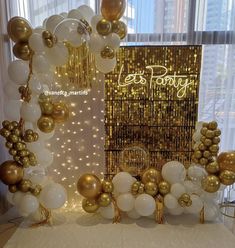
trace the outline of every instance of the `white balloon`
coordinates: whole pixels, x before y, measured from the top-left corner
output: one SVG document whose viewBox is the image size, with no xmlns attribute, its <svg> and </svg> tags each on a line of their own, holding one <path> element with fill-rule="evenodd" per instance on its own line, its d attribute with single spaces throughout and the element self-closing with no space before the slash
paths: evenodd
<svg viewBox="0 0 235 248">
<path fill-rule="evenodd" d="M 32 92 L 36 94 L 41 94 L 43 91 L 43 87 L 41 82 L 38 76 L 36 75 L 38 74 L 33 74 L 30 79 L 29 82 L 29 87 Z"/>
<path fill-rule="evenodd" d="M 195 130 L 196 129 L 198 131 L 200 131 L 203 126 L 203 122 L 196 122 Z"/>
<path fill-rule="evenodd" d="M 14 204 L 14 205 L 18 206 L 20 204 L 21 200 L 23 197 L 23 196 L 27 195 L 26 194 L 19 191 L 17 191 L 17 192 L 13 194 L 12 200 Z"/>
<path fill-rule="evenodd" d="M 56 183 L 53 183 L 46 185 L 42 190 L 39 197 L 39 199 L 40 203 L 45 207 L 49 209 L 55 209 L 59 208 L 63 206 L 67 199 L 67 194 L 65 188 L 61 185 Z"/>
<path fill-rule="evenodd" d="M 30 152 L 31 152 L 35 153 L 44 149 L 45 147 L 45 143 L 41 140 L 40 139 L 34 142 L 26 143 L 26 145 Z"/>
<path fill-rule="evenodd" d="M 101 56 L 97 54 L 95 57 L 95 61 L 96 67 L 100 72 L 104 73 L 108 73 L 110 72 L 115 68 L 116 64 L 116 57 L 115 57 L 112 59 L 105 59 L 101 57 Z"/>
<path fill-rule="evenodd" d="M 35 52 L 39 53 L 44 52 L 45 48 L 44 42 L 42 36 L 42 34 L 37 33 L 33 33 L 29 38 L 29 45 L 31 49 Z"/>
<path fill-rule="evenodd" d="M 49 69 L 50 71 L 50 66 L 49 62 L 45 56 L 41 54 L 38 54 L 34 55 L 32 64 L 34 71 L 38 72 L 39 73 L 45 73 L 43 72 L 47 73 Z"/>
<path fill-rule="evenodd" d="M 191 180 L 198 181 L 196 180 L 201 181 L 206 175 L 207 177 L 207 173 L 204 168 L 193 164 L 194 165 L 191 165 L 188 169 L 188 175 Z"/>
<path fill-rule="evenodd" d="M 162 169 L 162 177 L 171 184 L 178 183 L 178 182 L 182 182 L 184 181 L 186 176 L 186 172 L 185 168 L 183 164 L 177 161 L 171 161 L 165 164 L 164 165 Z"/>
<path fill-rule="evenodd" d="M 172 195 L 178 199 L 182 194 L 186 193 L 186 189 L 185 189 L 184 185 L 183 185 L 180 183 L 176 183 L 171 186 L 171 190 L 170 191 Z"/>
<path fill-rule="evenodd" d="M 14 205 L 13 198 L 14 194 L 8 191 L 7 192 L 6 197 L 8 202 L 13 205 Z"/>
<path fill-rule="evenodd" d="M 185 182 L 184 180 L 184 185 L 186 189 L 186 192 L 190 194 L 195 193 L 195 194 L 199 194 L 200 195 L 202 191 L 201 186 L 197 184 L 192 182 L 193 181 L 187 180 Z"/>
<path fill-rule="evenodd" d="M 26 83 L 28 78 L 29 72 L 29 66 L 28 62 L 21 60 L 15 60 L 10 63 L 8 67 L 8 74 L 10 79 L 15 83 L 19 85 L 22 85 Z"/>
<path fill-rule="evenodd" d="M 96 27 L 98 22 L 103 18 L 102 15 L 96 15 L 92 17 L 91 22 L 92 32 L 97 32 Z"/>
<path fill-rule="evenodd" d="M 39 205 L 38 199 L 35 196 L 28 194 L 24 196 L 23 196 L 20 201 L 19 206 L 19 210 L 21 214 L 25 216 L 26 214 L 26 216 L 34 212 L 38 209 Z"/>
<path fill-rule="evenodd" d="M 153 197 L 145 193 L 138 196 L 137 197 L 135 201 L 135 208 L 136 212 L 142 216 L 148 216 L 154 213 L 156 206 L 156 205 L 155 201 Z"/>
<path fill-rule="evenodd" d="M 64 17 L 65 18 L 69 17 L 68 16 L 68 13 L 67 12 L 63 12 L 58 15 L 60 15 Z"/>
<path fill-rule="evenodd" d="M 40 118 L 41 114 L 41 109 L 39 105 L 40 104 L 37 104 L 29 102 L 23 102 L 20 110 L 20 114 L 23 120 L 31 122 L 35 122 Z"/>
<path fill-rule="evenodd" d="M 135 209 L 134 207 L 132 210 L 127 212 L 127 216 L 132 219 L 138 219 L 142 216 L 139 214 L 138 214 L 136 210 Z"/>
<path fill-rule="evenodd" d="M 80 20 L 80 19 L 84 19 L 84 18 L 81 12 L 77 9 L 73 9 L 70 11 L 69 12 L 67 17 L 70 18 Z"/>
<path fill-rule="evenodd" d="M 37 75 L 40 80 L 43 84 L 47 84 L 47 85 L 51 86 L 51 85 L 54 81 L 54 72 L 53 72 L 50 70 L 49 70 L 45 73 L 37 73 Z"/>
<path fill-rule="evenodd" d="M 37 160 L 38 164 L 42 166 L 46 167 L 50 166 L 53 162 L 53 155 L 51 151 L 46 148 L 43 149 L 35 152 L 35 153 Z"/>
<path fill-rule="evenodd" d="M 167 194 L 164 198 L 164 205 L 169 209 L 174 209 L 179 207 L 179 205 L 177 199 L 171 194 Z"/>
<path fill-rule="evenodd" d="M 24 124 L 24 126 L 25 130 L 30 129 L 32 129 L 33 131 L 34 127 L 34 126 L 32 122 L 25 121 Z"/>
<path fill-rule="evenodd" d="M 6 116 L 9 120 L 19 120 L 20 118 L 20 110 L 22 103 L 21 101 L 12 100 L 8 100 L 4 105 L 4 112 Z"/>
<path fill-rule="evenodd" d="M 129 173 L 125 172 L 118 172 L 114 177 L 112 181 L 113 182 L 115 191 L 122 193 L 126 193 L 131 191 L 131 187 L 133 183 L 133 178 Z"/>
<path fill-rule="evenodd" d="M 127 211 L 131 211 L 134 207 L 134 205 L 135 199 L 131 193 L 125 193 L 120 195 L 119 195 L 117 199 L 117 206 L 118 206 L 120 210 L 127 212 Z"/>
<path fill-rule="evenodd" d="M 35 27 L 37 28 L 33 29 L 33 34 L 38 34 L 42 35 L 42 34 L 45 30 L 42 26 L 38 26 L 40 27 Z"/>
<path fill-rule="evenodd" d="M 201 133 L 198 131 L 196 131 L 193 135 L 192 137 L 193 141 L 198 142 L 199 142 L 201 137 Z"/>
<path fill-rule="evenodd" d="M 113 203 L 112 203 L 106 207 L 100 207 L 99 211 L 102 217 L 106 219 L 113 219 L 115 215 L 115 209 Z"/>
<path fill-rule="evenodd" d="M 202 199 L 207 201 L 208 200 L 216 200 L 214 199 L 219 198 L 219 193 L 218 192 L 212 193 L 207 192 L 203 190 L 201 196 Z"/>
<path fill-rule="evenodd" d="M 216 221 L 216 220 L 218 217 L 220 212 L 218 206 L 212 202 L 204 202 L 204 217 L 206 221 Z"/>
<path fill-rule="evenodd" d="M 87 22 L 90 23 L 92 18 L 95 14 L 93 10 L 89 6 L 85 5 L 80 5 L 82 6 L 78 7 L 79 12 L 80 12 Z"/>
<path fill-rule="evenodd" d="M 53 132 L 47 133 L 41 132 L 38 128 L 35 130 L 39 135 L 39 140 L 42 141 L 48 140 L 52 138 L 54 136 L 55 130 L 51 131 Z"/>
<path fill-rule="evenodd" d="M 60 15 L 53 15 L 49 17 L 46 22 L 46 29 L 53 33 L 55 28 L 60 22 L 64 20 L 64 17 Z"/>
<path fill-rule="evenodd" d="M 46 171 L 45 172 L 45 167 L 39 165 L 37 166 L 28 168 L 26 172 L 25 170 L 25 174 L 24 177 L 27 176 L 27 177 L 33 184 L 37 184 L 44 185 L 47 180 Z"/>
<path fill-rule="evenodd" d="M 106 44 L 107 45 L 116 50 L 117 49 L 120 47 L 120 38 L 118 34 L 114 33 L 110 33 L 110 34 L 106 36 L 105 40 Z"/>
<path fill-rule="evenodd" d="M 172 215 L 177 215 L 175 216 L 180 215 L 184 213 L 184 208 L 180 206 L 176 207 L 178 208 L 168 209 L 168 212 Z"/>
<path fill-rule="evenodd" d="M 97 33 L 92 33 L 90 37 L 90 40 L 88 42 L 90 51 L 93 53 L 100 53 L 104 47 L 105 46 L 104 39 L 102 36 Z"/>
<path fill-rule="evenodd" d="M 21 98 L 20 94 L 18 90 L 19 86 L 17 86 L 17 85 L 13 83 L 9 80 L 5 85 L 4 87 L 4 91 L 7 97 L 12 100 L 20 100 Z"/>
<path fill-rule="evenodd" d="M 57 42 L 52 48 L 48 48 L 46 51 L 46 56 L 49 62 L 55 66 L 61 66 L 67 63 L 69 55 L 68 50 L 63 43 L 64 42 Z"/>
<path fill-rule="evenodd" d="M 186 208 L 187 212 L 194 214 L 195 214 L 199 213 L 202 209 L 203 207 L 203 203 L 200 197 L 196 195 L 191 195 L 192 205 Z"/>
<path fill-rule="evenodd" d="M 43 20 L 43 25 L 42 25 L 45 30 L 46 28 L 46 23 L 48 19 L 49 18 L 47 18 Z"/>
</svg>

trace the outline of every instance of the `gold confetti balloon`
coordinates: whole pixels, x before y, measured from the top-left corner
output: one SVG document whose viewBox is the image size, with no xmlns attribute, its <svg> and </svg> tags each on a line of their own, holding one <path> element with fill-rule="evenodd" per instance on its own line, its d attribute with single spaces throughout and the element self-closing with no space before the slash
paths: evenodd
<svg viewBox="0 0 235 248">
<path fill-rule="evenodd" d="M 231 185 L 235 183 L 235 173 L 233 171 L 225 170 L 221 172 L 219 176 L 220 182 L 225 185 Z"/>
<path fill-rule="evenodd" d="M 214 175 L 208 175 L 208 176 L 202 179 L 201 183 L 203 190 L 210 193 L 214 193 L 218 191 L 220 187 L 220 181 L 218 177 Z"/>
<path fill-rule="evenodd" d="M 117 20 L 121 18 L 125 10 L 126 6 L 126 1 L 124 0 L 102 0 L 101 5 L 101 12 L 104 18 L 110 21 Z"/>
<path fill-rule="evenodd" d="M 37 123 L 37 125 L 40 130 L 41 131 L 45 133 L 49 133 L 53 131 L 55 127 L 54 119 L 48 116 L 41 116 Z"/>
<path fill-rule="evenodd" d="M 105 36 L 109 34 L 111 31 L 112 25 L 111 27 L 111 22 L 108 21 L 104 19 L 101 19 L 97 24 L 96 28 L 98 33 L 101 35 Z"/>
<path fill-rule="evenodd" d="M 101 193 L 103 194 L 99 194 L 101 195 L 99 196 L 97 201 L 99 206 L 103 207 L 107 207 L 111 202 L 111 198 L 110 194 L 106 193 Z"/>
<path fill-rule="evenodd" d="M 83 210 L 87 212 L 88 213 L 94 213 L 99 209 L 99 205 L 97 204 L 96 200 L 92 199 L 83 199 L 82 204 L 82 206 Z"/>
<path fill-rule="evenodd" d="M 152 182 L 158 184 L 161 180 L 162 179 L 160 171 L 158 171 L 158 170 L 154 168 L 150 168 L 150 169 L 145 170 L 141 178 L 142 183 L 145 184 L 148 182 Z"/>
<path fill-rule="evenodd" d="M 24 42 L 20 42 L 16 43 L 13 47 L 13 54 L 18 58 L 26 61 L 30 59 L 31 51 L 29 47 L 28 43 Z"/>
<path fill-rule="evenodd" d="M 62 123 L 66 121 L 67 119 L 68 121 L 69 115 L 69 110 L 67 106 L 64 102 L 58 102 L 53 104 L 53 110 L 51 116 L 54 119 L 55 123 Z"/>
<path fill-rule="evenodd" d="M 158 189 L 160 194 L 165 195 L 169 193 L 170 191 L 170 184 L 169 183 L 165 181 L 161 181 L 158 185 Z"/>
<path fill-rule="evenodd" d="M 220 153 L 217 159 L 220 169 L 220 170 L 224 171 L 222 170 L 226 170 L 233 171 L 235 174 L 235 151 L 230 151 L 232 152 L 226 152 Z"/>
</svg>

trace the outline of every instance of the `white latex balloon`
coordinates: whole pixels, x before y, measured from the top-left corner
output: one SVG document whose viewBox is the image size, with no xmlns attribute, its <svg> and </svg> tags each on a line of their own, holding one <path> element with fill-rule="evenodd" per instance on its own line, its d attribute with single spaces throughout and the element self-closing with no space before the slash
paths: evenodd
<svg viewBox="0 0 235 248">
<path fill-rule="evenodd" d="M 106 207 L 100 207 L 99 211 L 102 217 L 106 219 L 113 219 L 115 215 L 115 209 L 113 203 L 112 203 Z"/>
<path fill-rule="evenodd" d="M 127 212 L 127 216 L 132 219 L 138 219 L 142 216 L 140 215 L 139 215 L 135 209 L 134 207 L 132 210 Z"/>
<path fill-rule="evenodd" d="M 63 206 L 67 199 L 67 195 L 66 191 L 62 185 L 55 183 L 53 183 L 46 185 L 42 190 L 39 197 L 39 199 L 40 203 L 45 207 L 49 209 L 55 209 L 59 208 Z"/>
<path fill-rule="evenodd" d="M 91 22 L 92 32 L 97 32 L 96 27 L 98 22 L 103 18 L 102 15 L 96 15 L 92 17 Z"/>
<path fill-rule="evenodd" d="M 162 177 L 171 184 L 177 183 L 179 182 L 183 182 L 185 179 L 186 175 L 186 171 L 184 165 L 177 161 L 171 161 L 165 164 L 164 165 L 162 169 Z"/>
<path fill-rule="evenodd" d="M 32 64 L 33 68 L 34 71 L 40 73 L 45 73 L 43 72 L 47 73 L 49 69 L 50 71 L 50 66 L 49 62 L 45 56 L 41 54 L 38 54 L 34 55 Z"/>
<path fill-rule="evenodd" d="M 218 217 L 220 212 L 218 206 L 212 202 L 204 202 L 204 217 L 206 221 L 216 221 L 216 220 Z"/>
<path fill-rule="evenodd" d="M 198 131 L 196 131 L 193 135 L 192 137 L 193 141 L 198 142 L 199 142 L 201 137 L 201 133 Z"/>
<path fill-rule="evenodd" d="M 39 53 L 44 52 L 45 48 L 44 42 L 42 36 L 42 34 L 37 33 L 33 33 L 29 38 L 29 45 L 31 49 L 35 52 Z"/>
<path fill-rule="evenodd" d="M 45 171 L 45 167 L 39 165 L 37 166 L 28 168 L 27 172 L 25 172 L 25 176 L 26 174 L 28 178 L 33 184 L 37 184 L 44 185 L 44 184 L 47 180 L 46 172 Z"/>
<path fill-rule="evenodd" d="M 172 195 L 178 199 L 182 194 L 186 193 L 186 189 L 185 189 L 184 185 L 183 185 L 180 183 L 176 183 L 171 186 L 171 190 L 170 191 Z"/>
<path fill-rule="evenodd" d="M 20 110 L 22 103 L 21 101 L 11 100 L 7 100 L 9 101 L 5 102 L 4 107 L 4 112 L 6 116 L 9 120 L 19 120 L 20 118 Z"/>
<path fill-rule="evenodd" d="M 169 209 L 174 209 L 179 207 L 179 205 L 177 199 L 171 194 L 167 194 L 164 198 L 164 205 Z"/>
<path fill-rule="evenodd" d="M 23 102 L 20 110 L 20 114 L 23 119 L 23 120 L 31 122 L 35 122 L 40 118 L 41 114 L 41 109 L 39 105 L 39 104 L 29 102 Z"/>
<path fill-rule="evenodd" d="M 27 147 L 31 152 L 35 153 L 40 151 L 44 149 L 45 147 L 45 143 L 43 141 L 39 140 L 36 140 L 38 141 L 27 143 L 26 142 Z"/>
<path fill-rule="evenodd" d="M 115 57 L 112 59 L 105 59 L 101 57 L 101 56 L 97 54 L 95 57 L 96 67 L 100 72 L 104 73 L 108 73 L 110 72 L 115 68 L 116 64 L 116 57 Z"/>
<path fill-rule="evenodd" d="M 190 194 L 195 193 L 195 194 L 199 194 L 200 195 L 202 191 L 201 186 L 197 184 L 192 182 L 193 181 L 187 180 L 185 182 L 184 180 L 184 185 L 186 189 L 186 192 Z"/>
<path fill-rule="evenodd" d="M 25 130 L 30 129 L 32 129 L 33 131 L 34 127 L 33 123 L 25 121 L 24 124 L 24 126 Z"/>
<path fill-rule="evenodd" d="M 58 15 L 60 15 L 64 17 L 65 18 L 69 17 L 68 16 L 68 13 L 67 12 L 63 12 Z"/>
<path fill-rule="evenodd" d="M 202 209 L 203 207 L 203 203 L 200 197 L 196 195 L 191 195 L 192 204 L 191 206 L 186 208 L 187 212 L 194 214 L 195 214 L 199 213 Z"/>
<path fill-rule="evenodd" d="M 12 100 L 20 100 L 21 98 L 20 94 L 18 90 L 19 86 L 17 86 L 17 85 L 13 83 L 9 80 L 5 85 L 4 87 L 4 91 L 7 97 Z"/>
<path fill-rule="evenodd" d="M 219 197 L 219 193 L 218 192 L 212 193 L 205 192 L 203 189 L 201 196 L 202 199 L 207 201 L 210 200 L 214 200 Z"/>
<path fill-rule="evenodd" d="M 54 136 L 55 130 L 51 131 L 53 132 L 47 133 L 41 132 L 38 128 L 35 130 L 39 135 L 39 140 L 42 141 L 48 140 L 52 138 Z"/>
<path fill-rule="evenodd" d="M 117 199 L 117 204 L 120 210 L 127 212 L 127 211 L 131 211 L 134 207 L 134 205 L 135 199 L 131 193 L 126 193 L 119 195 Z"/>
<path fill-rule="evenodd" d="M 14 205 L 13 198 L 14 194 L 8 191 L 7 192 L 6 197 L 8 202 L 13 205 Z"/>
<path fill-rule="evenodd" d="M 107 35 L 105 39 L 106 45 L 107 45 L 116 50 L 117 49 L 120 47 L 120 38 L 118 34 L 114 33 L 110 33 L 108 36 Z"/>
<path fill-rule="evenodd" d="M 90 23 L 92 18 L 95 14 L 94 12 L 89 6 L 85 5 L 80 5 L 82 6 L 78 7 L 79 12 L 80 12 L 87 22 Z"/>
<path fill-rule="evenodd" d="M 92 33 L 90 37 L 90 40 L 88 42 L 90 51 L 93 53 L 100 53 L 104 47 L 105 45 L 104 38 L 102 36 L 97 33 Z"/>
<path fill-rule="evenodd" d="M 73 10 L 69 11 L 68 16 L 68 18 L 77 19 L 77 20 L 84 19 L 84 18 L 81 12 L 77 9 L 71 9 Z"/>
<path fill-rule="evenodd" d="M 201 130 L 201 129 L 203 126 L 203 122 L 196 122 L 196 124 L 195 128 L 197 131 Z"/>
<path fill-rule="evenodd" d="M 180 206 L 176 207 L 178 208 L 168 209 L 168 210 L 171 215 L 177 215 L 175 216 L 183 214 L 184 210 L 185 209 Z"/>
<path fill-rule="evenodd" d="M 48 19 L 49 18 L 47 18 L 43 20 L 43 25 L 42 25 L 45 30 L 46 28 L 46 23 Z"/>
<path fill-rule="evenodd" d="M 50 70 L 49 70 L 45 73 L 37 73 L 37 75 L 40 80 L 43 84 L 48 84 L 46 85 L 51 86 L 52 82 L 53 84 L 54 78 L 54 73 Z"/>
<path fill-rule="evenodd" d="M 33 93 L 38 94 L 38 95 L 42 93 L 43 91 L 43 87 L 41 82 L 38 76 L 36 75 L 38 74 L 34 74 L 31 77 L 30 81 L 29 79 L 29 87 L 32 92 Z"/>
<path fill-rule="evenodd" d="M 27 216 L 32 213 L 36 211 L 38 209 L 39 205 L 38 199 L 34 196 L 30 194 L 26 194 L 28 195 L 23 196 L 20 201 L 19 206 L 19 211 L 23 216 Z"/>
<path fill-rule="evenodd" d="M 51 151 L 46 148 L 43 149 L 36 152 L 35 153 L 37 160 L 38 164 L 42 166 L 46 167 L 50 166 L 53 162 L 53 155 Z"/>
<path fill-rule="evenodd" d="M 64 20 L 64 17 L 60 15 L 53 15 L 49 17 L 46 22 L 46 29 L 53 33 L 55 28 L 60 22 Z"/>
<path fill-rule="evenodd" d="M 42 34 L 45 30 L 42 26 L 38 26 L 40 27 L 35 27 L 37 28 L 33 29 L 33 34 L 38 34 L 42 35 Z"/>
<path fill-rule="evenodd" d="M 156 205 L 155 201 L 153 197 L 145 193 L 138 196 L 135 201 L 135 208 L 136 212 L 142 216 L 148 216 L 154 213 L 156 206 Z"/>
<path fill-rule="evenodd" d="M 133 183 L 133 178 L 129 173 L 125 172 L 118 172 L 114 177 L 112 181 L 113 182 L 115 191 L 122 193 L 126 193 L 131 191 L 131 187 Z"/>
<path fill-rule="evenodd" d="M 46 51 L 46 56 L 49 62 L 55 66 L 61 66 L 67 63 L 69 55 L 68 50 L 62 42 L 57 42 L 52 48 L 48 48 Z"/>
<path fill-rule="evenodd" d="M 19 85 L 22 85 L 26 83 L 27 81 L 28 76 L 29 72 L 29 66 L 28 62 L 21 60 L 15 60 L 10 63 L 8 67 L 8 74 L 10 79 L 15 83 Z"/>
<path fill-rule="evenodd" d="M 14 205 L 18 206 L 20 204 L 21 200 L 23 197 L 23 196 L 27 195 L 26 194 L 19 191 L 17 191 L 17 192 L 13 194 L 12 200 L 14 204 Z"/>
<path fill-rule="evenodd" d="M 207 173 L 204 168 L 193 164 L 194 165 L 191 165 L 188 169 L 188 175 L 190 179 L 196 181 L 201 181 L 206 175 L 207 177 Z"/>
</svg>

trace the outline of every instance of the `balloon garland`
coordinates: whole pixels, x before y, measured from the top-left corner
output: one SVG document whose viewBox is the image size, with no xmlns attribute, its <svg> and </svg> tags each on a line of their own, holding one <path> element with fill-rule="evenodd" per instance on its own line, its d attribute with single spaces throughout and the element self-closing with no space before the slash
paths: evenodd
<svg viewBox="0 0 235 248">
<path fill-rule="evenodd" d="M 116 65 L 116 51 L 120 45 L 120 40 L 126 36 L 127 30 L 126 26 L 120 19 L 124 12 L 126 4 L 124 0 L 114 0 L 111 5 L 109 1 L 103 1 L 101 7 L 102 15 L 95 15 L 90 7 L 83 5 L 66 13 L 51 16 L 44 21 L 43 26 L 33 29 L 28 21 L 21 17 L 13 17 L 7 24 L 8 35 L 15 44 L 13 48 L 13 53 L 19 60 L 12 61 L 8 68 L 8 74 L 10 81 L 5 87 L 5 91 L 9 98 L 15 100 L 21 100 L 16 103 L 10 100 L 9 105 L 5 107 L 5 112 L 10 120 L 3 121 L 0 133 L 6 140 L 5 144 L 13 160 L 4 161 L 0 166 L 0 180 L 8 186 L 9 192 L 7 196 L 9 202 L 16 206 L 22 216 L 29 216 L 33 218 L 39 214 L 40 218 L 34 226 L 49 223 L 51 219 L 51 210 L 62 207 L 67 199 L 67 194 L 63 186 L 52 181 L 46 175 L 45 169 L 53 163 L 53 155 L 45 146 L 45 141 L 53 137 L 55 126 L 65 122 L 69 117 L 69 109 L 65 102 L 54 102 L 52 98 L 42 93 L 52 85 L 56 67 L 65 65 L 69 58 L 68 47 L 81 47 L 85 45 L 94 56 L 97 69 L 103 73 L 111 72 Z M 99 178 L 90 177 L 86 179 L 93 182 L 93 186 L 100 195 L 99 206 L 107 206 L 111 201 L 112 186 L 107 183 L 100 184 Z M 91 200 L 86 200 L 82 203 L 86 210 L 92 212 L 97 207 Z M 90 189 L 84 189 L 87 193 Z M 105 193 L 101 194 L 102 189 Z"/>
<path fill-rule="evenodd" d="M 164 211 L 172 215 L 180 215 L 184 213 L 198 215 L 201 223 L 215 220 L 218 216 L 219 212 L 219 208 L 216 202 L 217 192 L 224 189 L 224 186 L 235 184 L 235 152 L 231 152 L 221 153 L 218 157 L 219 136 L 221 133 L 215 121 L 208 123 L 197 122 L 195 134 L 193 136 L 194 147 L 193 162 L 187 170 L 183 164 L 177 161 L 171 161 L 164 164 L 161 171 L 154 168 L 150 168 L 144 171 L 138 180 L 127 172 L 120 172 L 115 175 L 111 181 L 106 180 L 100 181 L 94 174 L 86 174 L 81 176 L 78 181 L 77 186 L 78 192 L 85 198 L 82 203 L 82 207 L 86 212 L 91 213 L 99 212 L 105 219 L 113 219 L 113 223 L 121 221 L 121 214 L 124 213 L 129 217 L 136 220 L 142 216 L 153 216 L 160 225 L 164 222 Z"/>
</svg>

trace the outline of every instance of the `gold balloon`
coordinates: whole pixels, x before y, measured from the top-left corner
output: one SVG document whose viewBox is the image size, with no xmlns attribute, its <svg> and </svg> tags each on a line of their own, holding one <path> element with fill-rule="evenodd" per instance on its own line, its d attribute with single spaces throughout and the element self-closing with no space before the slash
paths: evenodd
<svg viewBox="0 0 235 248">
<path fill-rule="evenodd" d="M 58 102 L 53 104 L 53 110 L 51 116 L 57 124 L 58 123 L 62 123 L 66 121 L 69 117 L 69 110 L 67 106 L 64 102 Z"/>
<path fill-rule="evenodd" d="M 208 130 L 208 128 L 206 127 L 202 127 L 200 131 L 200 132 L 202 135 L 206 135 L 206 134 Z"/>
<path fill-rule="evenodd" d="M 32 182 L 31 181 L 27 179 L 24 179 L 20 181 L 17 185 L 17 187 L 20 191 L 25 193 L 29 191 L 32 185 Z"/>
<path fill-rule="evenodd" d="M 112 32 L 117 33 L 119 35 L 120 39 L 124 39 L 126 37 L 127 33 L 127 27 L 125 23 L 121 21 L 113 21 L 112 24 Z"/>
<path fill-rule="evenodd" d="M 30 25 L 27 20 L 21 17 L 14 17 L 9 20 L 7 27 L 8 34 L 11 39 L 15 42 L 21 41 L 23 42 L 27 42 L 32 33 L 32 29 Z"/>
<path fill-rule="evenodd" d="M 104 18 L 110 21 L 117 20 L 121 18 L 125 10 L 126 6 L 126 1 L 124 0 L 102 0 L 101 7 L 101 12 Z"/>
<path fill-rule="evenodd" d="M 86 198 L 95 198 L 99 196 L 99 195 L 102 191 L 102 185 L 99 178 L 96 176 L 92 174 L 83 174 L 79 179 L 77 183 L 77 189 L 80 194 Z"/>
<path fill-rule="evenodd" d="M 207 177 L 203 178 L 201 182 L 203 190 L 210 193 L 213 193 L 218 191 L 220 187 L 220 181 L 218 177 L 214 175 L 208 175 Z"/>
<path fill-rule="evenodd" d="M 24 175 L 22 166 L 18 163 L 14 161 L 8 160 L 10 161 L 5 161 L 5 162 L 1 164 L 0 169 L 0 179 L 3 183 L 7 185 L 11 185 L 16 184 L 22 180 L 23 176 Z"/>
<path fill-rule="evenodd" d="M 158 189 L 160 194 L 165 195 L 169 193 L 170 191 L 170 184 L 169 183 L 165 181 L 161 181 L 158 185 Z"/>
<path fill-rule="evenodd" d="M 220 182 L 225 185 L 231 185 L 235 183 L 235 172 L 227 170 L 225 170 L 221 172 L 219 176 Z"/>
<path fill-rule="evenodd" d="M 115 53 L 113 49 L 111 47 L 107 46 L 105 46 L 105 47 L 101 52 L 101 57 L 107 59 L 111 59 L 115 57 Z"/>
<path fill-rule="evenodd" d="M 50 102 L 44 101 L 46 102 L 41 102 L 40 105 L 42 113 L 43 114 L 48 115 L 52 114 L 53 110 L 53 104 Z"/>
<path fill-rule="evenodd" d="M 209 162 L 211 163 L 207 164 L 205 168 L 207 172 L 211 174 L 215 174 L 215 173 L 219 172 L 220 168 L 219 170 L 219 166 L 217 162 L 216 161 L 212 161 L 214 162 Z"/>
<path fill-rule="evenodd" d="M 108 21 L 104 19 L 101 19 L 97 24 L 96 26 L 97 32 L 101 35 L 105 36 L 109 34 L 111 31 L 112 27 L 111 22 Z"/>
<path fill-rule="evenodd" d="M 208 123 L 208 128 L 212 130 L 218 129 L 217 128 L 218 125 L 216 121 L 213 121 Z"/>
<path fill-rule="evenodd" d="M 105 181 L 105 179 L 102 183 L 102 188 L 103 192 L 108 193 L 112 193 L 114 188 L 114 186 L 112 182 L 110 181 Z"/>
<path fill-rule="evenodd" d="M 23 60 L 27 60 L 26 61 L 30 59 L 31 50 L 30 49 L 28 43 L 24 42 L 25 43 L 20 42 L 16 43 L 13 47 L 13 53 L 15 56 L 16 57 Z"/>
<path fill-rule="evenodd" d="M 109 194 L 107 193 L 104 193 L 100 194 L 100 195 L 97 201 L 99 206 L 103 207 L 107 207 L 111 202 L 111 198 Z"/>
<path fill-rule="evenodd" d="M 8 188 L 11 193 L 13 193 L 17 192 L 17 186 L 15 185 L 9 185 Z"/>
<path fill-rule="evenodd" d="M 48 116 L 41 116 L 37 123 L 38 128 L 43 132 L 45 133 L 49 133 L 53 131 L 55 127 L 55 124 L 53 118 L 52 118 Z"/>
<path fill-rule="evenodd" d="M 151 195 L 151 196 L 155 196 L 157 194 L 158 190 L 157 184 L 153 182 L 147 182 L 144 186 L 145 193 Z"/>
<path fill-rule="evenodd" d="M 92 199 L 83 199 L 82 204 L 82 206 L 83 210 L 89 213 L 94 213 L 99 209 L 99 205 L 97 204 L 96 200 Z"/>
<path fill-rule="evenodd" d="M 153 182 L 157 184 L 161 181 L 161 174 L 159 170 L 158 172 L 158 170 L 154 168 L 150 168 L 150 169 L 145 170 L 141 178 L 142 183 L 146 184 L 148 182 Z"/>
<path fill-rule="evenodd" d="M 217 160 L 219 164 L 220 170 L 226 170 L 233 171 L 235 174 L 235 151 L 230 151 L 232 152 L 226 152 L 220 153 L 217 159 Z"/>
</svg>

